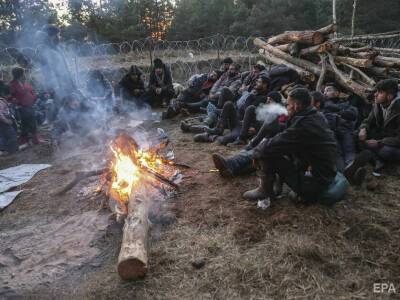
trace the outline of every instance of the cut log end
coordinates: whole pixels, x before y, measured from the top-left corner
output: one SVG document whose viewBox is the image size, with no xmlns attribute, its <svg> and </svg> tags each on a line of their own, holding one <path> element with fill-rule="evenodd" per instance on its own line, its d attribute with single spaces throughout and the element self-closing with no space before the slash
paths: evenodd
<svg viewBox="0 0 400 300">
<path fill-rule="evenodd" d="M 124 280 L 135 280 L 143 278 L 146 274 L 148 270 L 148 268 L 147 264 L 136 258 L 130 258 L 123 261 L 119 262 L 118 267 L 118 273 L 120 277 Z"/>
</svg>

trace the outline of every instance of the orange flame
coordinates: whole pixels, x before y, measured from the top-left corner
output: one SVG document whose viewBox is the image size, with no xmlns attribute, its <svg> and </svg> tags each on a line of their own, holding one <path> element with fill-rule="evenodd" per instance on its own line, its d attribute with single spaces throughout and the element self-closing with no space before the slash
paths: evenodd
<svg viewBox="0 0 400 300">
<path fill-rule="evenodd" d="M 116 200 L 122 202 L 127 202 L 130 196 L 140 185 L 148 183 L 150 181 L 154 182 L 155 180 L 148 172 L 144 172 L 144 168 L 150 169 L 150 170 L 162 175 L 170 175 L 171 171 L 167 168 L 171 166 L 172 162 L 161 158 L 158 154 L 153 151 L 146 151 L 138 148 L 138 146 L 134 140 L 127 134 L 122 134 L 113 141 L 111 147 L 111 151 L 113 155 L 110 167 L 112 176 L 109 191 L 111 196 Z"/>
</svg>

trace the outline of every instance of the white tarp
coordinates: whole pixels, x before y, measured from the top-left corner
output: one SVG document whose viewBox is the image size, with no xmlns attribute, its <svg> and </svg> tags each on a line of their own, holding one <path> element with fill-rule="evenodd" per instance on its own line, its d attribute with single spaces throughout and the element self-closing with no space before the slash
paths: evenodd
<svg viewBox="0 0 400 300">
<path fill-rule="evenodd" d="M 27 182 L 38 172 L 44 169 L 51 167 L 51 165 L 45 164 L 24 164 L 18 166 L 2 170 L 0 170 L 0 210 L 4 208 L 10 204 L 21 191 L 15 192 L 4 193 L 13 188 L 21 185 Z"/>
<path fill-rule="evenodd" d="M 21 190 L 22 191 L 8 192 L 7 192 L 0 194 L 0 210 L 1 210 L 6 207 L 13 202 L 13 200 L 23 191 Z"/>
</svg>

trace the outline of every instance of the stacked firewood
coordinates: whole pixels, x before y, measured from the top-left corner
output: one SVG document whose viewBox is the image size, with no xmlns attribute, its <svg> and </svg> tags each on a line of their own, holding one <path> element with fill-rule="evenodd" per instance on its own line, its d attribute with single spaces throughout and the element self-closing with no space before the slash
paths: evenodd
<svg viewBox="0 0 400 300">
<path fill-rule="evenodd" d="M 261 48 L 260 53 L 269 61 L 274 64 L 283 64 L 297 71 L 303 80 L 316 85 L 316 90 L 320 90 L 325 82 L 335 82 L 348 92 L 353 93 L 365 99 L 370 95 L 376 82 L 382 79 L 389 78 L 400 78 L 400 58 L 396 57 L 397 49 L 381 48 L 375 48 L 368 45 L 364 45 L 357 42 L 356 46 L 352 45 L 353 40 L 344 38 L 333 38 L 333 34 L 336 30 L 336 26 L 332 24 L 316 31 L 288 31 L 265 40 L 258 38 L 254 40 L 255 45 Z"/>
</svg>

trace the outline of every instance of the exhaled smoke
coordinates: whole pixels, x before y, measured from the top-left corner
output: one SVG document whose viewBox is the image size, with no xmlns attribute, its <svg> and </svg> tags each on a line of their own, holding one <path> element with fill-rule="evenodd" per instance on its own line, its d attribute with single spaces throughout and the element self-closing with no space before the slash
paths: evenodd
<svg viewBox="0 0 400 300">
<path fill-rule="evenodd" d="M 257 120 L 262 122 L 269 123 L 270 123 L 275 120 L 278 116 L 282 115 L 286 115 L 288 114 L 287 109 L 283 106 L 282 105 L 273 103 L 274 104 L 268 104 L 259 106 L 256 111 L 256 116 Z"/>
</svg>

